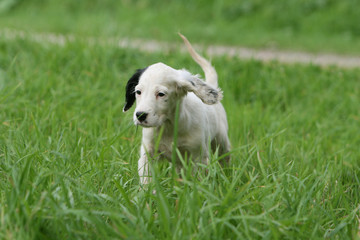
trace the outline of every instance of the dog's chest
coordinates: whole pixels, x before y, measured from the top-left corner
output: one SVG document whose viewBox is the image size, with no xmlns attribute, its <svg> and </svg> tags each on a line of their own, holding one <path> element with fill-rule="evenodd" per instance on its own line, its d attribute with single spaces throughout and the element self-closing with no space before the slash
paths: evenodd
<svg viewBox="0 0 360 240">
<path fill-rule="evenodd" d="M 195 137 L 180 135 L 177 140 L 177 147 L 183 155 L 186 152 L 193 155 L 193 156 L 197 156 L 201 146 L 200 141 L 195 138 Z M 174 140 L 173 136 L 163 136 L 159 144 L 159 152 L 164 156 L 167 158 L 171 158 L 174 141 Z"/>
</svg>

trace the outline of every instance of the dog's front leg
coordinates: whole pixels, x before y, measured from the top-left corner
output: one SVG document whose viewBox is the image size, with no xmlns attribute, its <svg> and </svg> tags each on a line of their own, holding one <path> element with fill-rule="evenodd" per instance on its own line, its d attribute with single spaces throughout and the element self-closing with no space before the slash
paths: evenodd
<svg viewBox="0 0 360 240">
<path fill-rule="evenodd" d="M 140 179 L 140 183 L 142 184 L 146 184 L 150 183 L 151 179 L 151 175 L 149 167 L 149 161 L 148 157 L 153 155 L 153 129 L 149 128 L 144 128 L 143 130 L 142 143 L 140 153 L 140 158 L 138 161 L 138 172 Z"/>
<path fill-rule="evenodd" d="M 148 157 L 145 150 L 144 149 L 143 145 L 141 148 L 141 155 L 139 160 L 138 161 L 138 172 L 140 179 L 140 183 L 143 184 L 148 184 L 150 181 L 151 176 L 150 178 L 149 166 Z"/>
</svg>

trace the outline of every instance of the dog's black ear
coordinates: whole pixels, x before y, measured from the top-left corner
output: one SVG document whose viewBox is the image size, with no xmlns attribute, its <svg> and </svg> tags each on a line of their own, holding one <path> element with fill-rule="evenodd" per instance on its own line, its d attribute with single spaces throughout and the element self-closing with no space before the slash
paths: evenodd
<svg viewBox="0 0 360 240">
<path fill-rule="evenodd" d="M 135 73 L 129 80 L 126 86 L 125 107 L 124 105 L 123 112 L 126 112 L 132 106 L 135 101 L 135 88 L 138 84 L 139 80 L 140 77 L 147 68 L 142 68 L 144 69 L 138 69 Z"/>
</svg>

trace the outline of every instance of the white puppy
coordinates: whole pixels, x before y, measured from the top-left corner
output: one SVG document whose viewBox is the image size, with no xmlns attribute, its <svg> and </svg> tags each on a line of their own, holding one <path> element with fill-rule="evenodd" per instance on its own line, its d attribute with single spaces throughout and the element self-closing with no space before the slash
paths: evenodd
<svg viewBox="0 0 360 240">
<path fill-rule="evenodd" d="M 145 184 L 150 181 L 150 175 L 148 162 L 148 158 L 154 155 L 154 151 L 156 138 L 163 127 L 163 131 L 158 148 L 159 153 L 166 158 L 171 159 L 174 130 L 176 107 L 178 101 L 179 105 L 178 134 L 177 142 L 177 146 L 182 155 L 186 152 L 194 159 L 199 159 L 204 163 L 208 163 L 209 150 L 208 147 L 210 142 L 214 151 L 218 146 L 220 155 L 230 151 L 230 144 L 227 133 L 228 129 L 226 114 L 224 109 L 220 102 L 222 98 L 222 93 L 218 86 L 217 75 L 216 71 L 208 61 L 195 52 L 191 45 L 185 37 L 180 34 L 186 45 L 192 57 L 201 67 L 205 74 L 206 82 L 202 81 L 198 75 L 193 75 L 184 69 L 178 70 L 172 68 L 162 63 L 156 63 L 146 68 L 137 70 L 135 74 L 129 80 L 126 87 L 126 103 L 123 110 L 125 112 L 131 107 L 136 99 L 136 108 L 134 114 L 134 123 L 143 127 L 142 136 L 142 142 L 140 154 L 140 158 L 138 162 L 138 169 L 141 183 Z"/>
</svg>

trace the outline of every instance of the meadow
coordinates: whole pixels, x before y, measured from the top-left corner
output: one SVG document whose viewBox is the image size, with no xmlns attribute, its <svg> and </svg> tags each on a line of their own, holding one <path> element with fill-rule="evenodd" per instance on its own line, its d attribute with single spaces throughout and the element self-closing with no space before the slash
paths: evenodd
<svg viewBox="0 0 360 240">
<path fill-rule="evenodd" d="M 147 53 L 117 48 L 111 45 L 89 44 L 79 39 L 63 46 L 35 43 L 26 39 L 20 40 L 0 40 L 0 239 L 268 239 L 359 239 L 360 187 L 359 147 L 360 141 L 360 100 L 360 69 L 346 70 L 333 66 L 324 68 L 311 65 L 283 65 L 275 62 L 265 63 L 222 57 L 212 60 L 217 69 L 224 94 L 223 103 L 227 111 L 230 128 L 229 133 L 233 148 L 231 164 L 223 167 L 218 163 L 221 158 L 215 152 L 208 167 L 184 158 L 182 172 L 174 173 L 172 164 L 164 161 L 152 164 L 153 182 L 145 188 L 139 184 L 136 166 L 142 130 L 132 125 L 132 112 L 122 113 L 125 83 L 135 70 L 160 60 L 176 68 L 186 68 L 196 74 L 202 71 L 188 55 L 175 51 L 164 53 Z"/>
</svg>

